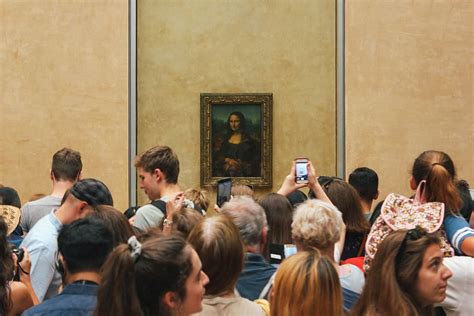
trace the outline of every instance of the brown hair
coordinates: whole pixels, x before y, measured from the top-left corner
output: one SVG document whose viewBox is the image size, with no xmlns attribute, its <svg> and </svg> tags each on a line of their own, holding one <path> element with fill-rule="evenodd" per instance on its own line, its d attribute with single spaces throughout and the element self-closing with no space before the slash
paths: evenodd
<svg viewBox="0 0 474 316">
<path fill-rule="evenodd" d="M 69 148 L 64 148 L 54 153 L 52 160 L 52 165 L 51 169 L 54 177 L 56 180 L 71 181 L 77 181 L 82 170 L 82 163 L 81 156 L 79 152 Z"/>
<path fill-rule="evenodd" d="M 252 188 L 246 185 L 233 185 L 231 189 L 231 194 L 233 197 L 240 196 L 248 196 L 252 198 L 254 198 L 254 192 Z"/>
<path fill-rule="evenodd" d="M 416 298 L 415 288 L 415 284 L 418 278 L 418 273 L 422 265 L 425 251 L 431 245 L 435 244 L 440 245 L 440 238 L 435 234 L 429 234 L 423 230 L 419 228 L 409 231 L 397 231 L 387 236 L 380 246 L 371 265 L 371 269 L 368 273 L 366 283 L 360 298 L 353 310 L 353 315 L 377 314 L 391 316 L 425 315 L 430 313 L 432 306 L 428 306 L 423 308 Z"/>
<path fill-rule="evenodd" d="M 347 231 L 352 232 L 367 233 L 370 228 L 369 222 L 365 219 L 358 193 L 351 185 L 344 181 L 339 179 L 333 179 L 326 184 L 322 185 L 326 193 L 331 201 L 342 214 L 344 223 L 345 223 Z"/>
<path fill-rule="evenodd" d="M 102 281 L 99 287 L 97 307 L 94 315 L 98 316 L 107 315 L 123 316 L 134 315 L 168 315 L 171 313 L 162 302 L 163 295 L 170 291 L 175 292 L 182 301 L 186 295 L 185 283 L 192 270 L 191 249 L 183 239 L 177 236 L 164 236 L 158 237 L 150 234 L 147 239 L 145 235 L 139 238 L 141 243 L 141 251 L 135 261 L 131 254 L 131 247 L 127 244 L 118 245 L 105 262 Z"/>
<path fill-rule="evenodd" d="M 3 218 L 0 215 L 0 315 L 6 315 L 12 304 L 11 299 L 11 293 L 9 283 L 12 277 L 13 267 L 13 262 L 10 248 L 8 245 L 7 236 L 7 232 L 8 228 Z"/>
<path fill-rule="evenodd" d="M 114 247 L 122 243 L 126 243 L 130 237 L 134 235 L 133 230 L 127 218 L 123 213 L 111 206 L 105 205 L 94 206 L 95 212 L 90 213 L 89 217 L 101 219 L 103 222 L 112 233 L 113 237 L 113 243 Z"/>
<path fill-rule="evenodd" d="M 462 204 L 460 196 L 455 185 L 456 172 L 453 161 L 446 153 L 438 151 L 431 150 L 429 151 L 425 151 L 416 158 L 412 170 L 412 175 L 417 185 L 423 180 L 426 180 L 426 185 L 424 194 L 428 202 L 440 202 L 444 203 L 448 212 L 458 214 Z"/>
<path fill-rule="evenodd" d="M 293 208 L 288 200 L 285 196 L 275 193 L 270 193 L 258 199 L 258 202 L 263 208 L 265 212 L 269 229 L 267 235 L 267 241 L 264 247 L 263 253 L 269 260 L 269 254 L 268 245 L 272 243 L 283 244 L 292 244 L 291 228 L 293 212 Z"/>
<path fill-rule="evenodd" d="M 135 160 L 135 167 L 139 168 L 143 168 L 144 171 L 151 173 L 156 169 L 160 169 L 164 173 L 165 177 L 167 183 L 176 184 L 178 181 L 178 177 L 180 169 L 179 166 L 179 161 L 177 156 L 171 148 L 167 146 L 157 146 L 152 148 L 137 156 Z"/>
<path fill-rule="evenodd" d="M 207 211 L 208 208 L 210 203 L 209 199 L 207 196 L 207 192 L 203 190 L 195 189 L 189 189 L 184 192 L 185 199 L 186 198 L 194 203 L 194 208 L 201 213 L 203 212 L 201 211 Z"/>
<path fill-rule="evenodd" d="M 186 208 L 174 213 L 172 219 L 173 223 L 172 225 L 173 231 L 182 233 L 182 237 L 186 238 L 197 224 L 202 221 L 204 217 L 194 209 L 189 208 Z"/>
<path fill-rule="evenodd" d="M 340 284 L 339 277 L 330 259 L 325 256 L 321 256 L 317 250 L 310 251 L 302 251 L 284 260 L 277 271 L 273 288 L 273 296 L 270 303 L 271 316 L 312 315 L 343 315 L 343 309 L 342 290 Z"/>
<path fill-rule="evenodd" d="M 230 218 L 224 215 L 218 215 L 213 217 L 207 218 L 196 226 L 191 233 L 188 238 L 189 243 L 194 247 L 200 258 L 202 263 L 202 269 L 208 276 L 210 281 L 206 286 L 206 295 L 222 295 L 233 291 L 238 278 L 243 268 L 244 252 L 244 248 L 239 231 Z"/>
</svg>

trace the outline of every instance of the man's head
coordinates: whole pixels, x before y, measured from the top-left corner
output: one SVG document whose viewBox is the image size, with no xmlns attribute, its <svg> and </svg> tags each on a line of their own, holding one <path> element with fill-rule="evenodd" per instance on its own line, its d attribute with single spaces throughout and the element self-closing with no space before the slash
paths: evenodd
<svg viewBox="0 0 474 316">
<path fill-rule="evenodd" d="M 77 181 L 80 177 L 82 169 L 82 165 L 81 156 L 79 152 L 68 148 L 63 148 L 54 154 L 52 159 L 51 174 L 53 180 L 58 181 L 68 181 L 73 182 Z"/>
<path fill-rule="evenodd" d="M 164 146 L 156 146 L 137 156 L 135 160 L 135 166 L 138 170 L 140 181 L 140 186 L 151 200 L 154 200 L 160 197 L 163 184 L 177 184 L 179 172 L 179 161 L 177 156 L 170 147 Z"/>
<path fill-rule="evenodd" d="M 260 250 L 260 246 L 266 242 L 267 226 L 267 219 L 263 208 L 251 198 L 247 196 L 238 196 L 225 203 L 221 210 L 221 214 L 229 216 L 237 227 L 238 228 L 243 241 L 247 249 L 255 247 Z"/>
<path fill-rule="evenodd" d="M 62 259 L 62 265 L 68 276 L 79 272 L 99 272 L 108 255 L 113 250 L 113 238 L 112 233 L 100 219 L 88 218 L 81 219 L 63 227 L 58 236 L 58 249 Z"/>
<path fill-rule="evenodd" d="M 94 211 L 94 207 L 100 205 L 108 205 L 113 206 L 113 199 L 109 190 L 105 184 L 99 180 L 90 178 L 78 181 L 74 184 L 69 191 L 67 191 L 63 198 L 61 206 L 57 213 L 61 218 L 62 224 L 68 224 L 78 219 L 85 217 L 92 211 Z"/>
<path fill-rule="evenodd" d="M 357 191 L 362 200 L 369 202 L 378 198 L 378 177 L 377 173 L 373 170 L 369 168 L 365 167 L 361 167 L 354 170 L 349 176 L 348 183 L 353 186 Z"/>
</svg>

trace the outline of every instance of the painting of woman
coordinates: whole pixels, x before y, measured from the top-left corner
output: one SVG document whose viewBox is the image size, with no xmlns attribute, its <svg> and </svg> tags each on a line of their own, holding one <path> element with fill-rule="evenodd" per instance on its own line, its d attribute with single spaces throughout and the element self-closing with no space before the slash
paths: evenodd
<svg viewBox="0 0 474 316">
<path fill-rule="evenodd" d="M 217 133 L 213 140 L 213 159 L 212 176 L 217 177 L 257 177 L 261 176 L 261 158 L 260 141 L 255 138 L 248 132 L 246 119 L 243 113 L 239 111 L 233 111 L 228 115 L 225 133 Z"/>
</svg>

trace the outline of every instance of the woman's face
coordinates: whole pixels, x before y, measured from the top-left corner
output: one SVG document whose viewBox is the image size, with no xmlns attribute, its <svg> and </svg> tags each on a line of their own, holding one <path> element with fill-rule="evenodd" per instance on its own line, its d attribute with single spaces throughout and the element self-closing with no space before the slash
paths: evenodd
<svg viewBox="0 0 474 316">
<path fill-rule="evenodd" d="M 452 272 L 443 264 L 443 254 L 440 246 L 432 243 L 427 249 L 424 255 L 422 265 L 418 273 L 418 277 L 415 285 L 418 298 L 423 305 L 429 305 L 441 302 L 446 298 L 446 290 L 448 279 L 452 276 Z"/>
<path fill-rule="evenodd" d="M 185 285 L 186 289 L 186 295 L 182 303 L 180 310 L 180 315 L 188 315 L 202 311 L 202 302 L 205 292 L 205 285 L 209 282 L 209 278 L 202 270 L 202 265 L 200 260 L 196 252 L 193 248 L 189 247 L 191 253 L 192 269 L 191 273 L 186 281 Z"/>
<path fill-rule="evenodd" d="M 232 114 L 229 119 L 229 124 L 232 131 L 238 131 L 240 128 L 240 119 L 238 115 Z"/>
</svg>

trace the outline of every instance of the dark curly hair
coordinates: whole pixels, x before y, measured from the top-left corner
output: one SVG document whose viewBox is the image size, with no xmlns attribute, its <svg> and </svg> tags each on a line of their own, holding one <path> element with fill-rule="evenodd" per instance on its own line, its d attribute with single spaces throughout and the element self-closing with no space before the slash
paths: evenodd
<svg viewBox="0 0 474 316">
<path fill-rule="evenodd" d="M 11 255 L 11 250 L 8 244 L 7 239 L 7 226 L 3 218 L 4 217 L 0 217 L 0 315 L 5 315 L 11 306 L 11 301 L 10 292 L 8 284 L 12 277 L 13 267 L 13 261 Z"/>
</svg>

